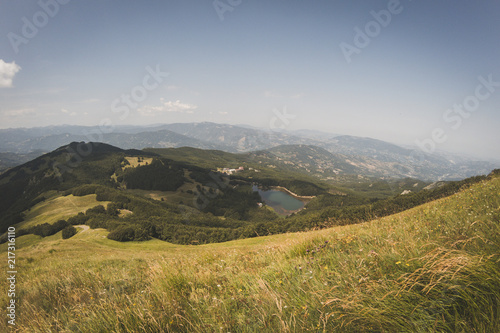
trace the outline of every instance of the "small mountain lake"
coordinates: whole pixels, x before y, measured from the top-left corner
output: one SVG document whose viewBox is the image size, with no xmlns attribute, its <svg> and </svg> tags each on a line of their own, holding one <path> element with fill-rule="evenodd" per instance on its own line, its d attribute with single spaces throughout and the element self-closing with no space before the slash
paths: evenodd
<svg viewBox="0 0 500 333">
<path fill-rule="evenodd" d="M 302 209 L 306 205 L 302 201 L 282 191 L 278 190 L 263 190 L 254 185 L 253 190 L 258 192 L 264 202 L 269 206 L 274 209 L 277 214 L 285 216 Z"/>
</svg>

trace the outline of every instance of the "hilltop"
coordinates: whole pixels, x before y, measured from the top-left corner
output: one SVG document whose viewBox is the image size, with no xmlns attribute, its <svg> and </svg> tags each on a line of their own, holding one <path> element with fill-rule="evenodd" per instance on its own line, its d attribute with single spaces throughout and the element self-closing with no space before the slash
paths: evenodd
<svg viewBox="0 0 500 333">
<path fill-rule="evenodd" d="M 216 244 L 193 246 L 174 245 L 156 240 L 122 243 L 107 239 L 105 229 L 83 229 L 70 239 L 63 240 L 60 233 L 44 238 L 32 235 L 19 236 L 16 240 L 17 269 L 23 273 L 17 284 L 18 317 L 15 326 L 20 331 L 151 332 L 210 332 L 279 331 L 364 332 L 439 331 L 494 332 L 500 330 L 500 268 L 499 264 L 500 182 L 498 172 L 450 197 L 431 202 L 398 214 L 361 224 L 335 227 L 314 231 L 267 236 Z M 5 291 L 8 283 L 4 278 L 0 285 Z M 4 305 L 8 297 L 3 293 L 0 299 Z M 5 252 L 7 243 L 0 246 Z"/>
</svg>

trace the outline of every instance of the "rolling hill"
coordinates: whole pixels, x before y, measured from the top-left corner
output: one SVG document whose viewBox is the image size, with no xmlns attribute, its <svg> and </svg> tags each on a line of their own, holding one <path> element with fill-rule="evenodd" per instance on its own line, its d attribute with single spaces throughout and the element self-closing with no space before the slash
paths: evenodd
<svg viewBox="0 0 500 333">
<path fill-rule="evenodd" d="M 107 228 L 111 239 L 123 241 L 156 239 L 183 244 L 199 244 L 226 241 L 257 236 L 364 222 L 411 208 L 417 205 L 453 194 L 461 188 L 485 179 L 485 177 L 476 177 L 457 182 L 450 182 L 424 190 L 428 184 L 414 179 L 380 181 L 375 178 L 360 178 L 339 184 L 329 184 L 311 175 L 311 169 L 328 171 L 329 166 L 339 168 L 340 164 L 330 165 L 333 154 L 313 146 L 282 146 L 275 148 L 274 152 L 264 151 L 261 156 L 253 154 L 233 154 L 215 150 L 202 150 L 194 148 L 177 148 L 138 150 L 126 150 L 103 143 L 73 142 L 0 175 L 0 230 L 3 234 L 0 241 L 7 241 L 5 231 L 12 225 L 25 234 L 49 236 L 71 225 L 84 224 L 94 228 Z M 254 188 L 256 184 L 262 189 L 278 188 L 293 193 L 306 205 L 304 210 L 290 212 L 288 217 L 281 217 L 272 209 L 262 205 L 263 200 Z M 81 197 L 95 195 L 97 205 L 66 214 L 56 221 L 32 215 L 39 205 L 51 207 L 50 201 L 71 202 L 67 198 Z M 241 167 L 241 171 L 228 175 L 216 170 Z M 321 157 L 327 154 L 326 163 Z"/>
<path fill-rule="evenodd" d="M 248 170 L 246 175 L 230 178 L 214 171 L 219 167 L 224 167 L 227 160 L 208 166 L 197 159 L 201 151 L 194 148 L 169 149 L 159 150 L 163 155 L 151 151 L 125 150 L 107 144 L 75 142 L 0 174 L 0 222 L 1 232 L 5 232 L 9 226 L 23 227 L 27 225 L 32 227 L 48 222 L 40 218 L 40 223 L 27 223 L 39 203 L 45 204 L 63 197 L 96 195 L 98 208 L 87 207 L 87 211 L 76 211 L 84 214 L 66 217 L 70 224 L 81 223 L 96 227 L 103 227 L 116 232 L 114 238 L 123 240 L 156 238 L 183 243 L 224 241 L 237 238 L 255 236 L 260 223 L 269 223 L 279 218 L 271 209 L 259 209 L 260 196 L 252 190 L 252 184 L 258 180 L 270 185 L 287 186 L 298 193 L 315 194 L 326 192 L 315 179 L 298 173 L 282 174 L 272 169 L 260 168 L 259 173 L 260 178 L 248 176 L 257 172 Z M 224 155 L 238 161 L 239 156 L 217 151 L 203 151 L 207 155 Z M 47 223 L 45 235 L 58 231 Z M 31 228 L 22 231 L 26 233 L 38 233 L 43 231 Z"/>
<path fill-rule="evenodd" d="M 16 329 L 21 331 L 150 332 L 241 332 L 245 331 L 282 332 L 310 331 L 333 332 L 411 332 L 419 331 L 466 332 L 496 332 L 500 330 L 500 270 L 499 266 L 500 180 L 496 174 L 450 197 L 428 203 L 404 212 L 362 224 L 336 227 L 307 232 L 291 233 L 197 246 L 181 246 L 155 240 L 121 243 L 106 238 L 107 232 L 103 229 L 87 229 L 77 226 L 80 233 L 63 241 L 60 233 L 44 238 L 32 235 L 19 236 L 15 240 L 16 266 L 23 278 L 16 281 Z M 6 292 L 0 298 L 4 308 L 9 300 Z M 7 291 L 9 281 L 2 279 L 0 288 Z M 7 323 L 3 319 L 0 328 L 5 331 Z M 7 270 L 7 261 L 1 261 L 2 269 Z M 6 252 L 8 244 L 1 244 L 0 248 Z"/>
</svg>

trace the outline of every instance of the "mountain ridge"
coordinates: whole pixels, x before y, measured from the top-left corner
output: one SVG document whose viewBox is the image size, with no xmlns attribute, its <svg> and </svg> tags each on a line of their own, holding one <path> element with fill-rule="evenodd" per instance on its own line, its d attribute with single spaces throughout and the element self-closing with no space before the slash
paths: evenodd
<svg viewBox="0 0 500 333">
<path fill-rule="evenodd" d="M 16 129 L 0 130 L 0 153 L 10 151 L 24 154 L 34 150 L 49 151 L 72 141 L 91 141 L 89 137 L 98 138 L 102 141 L 126 149 L 161 148 L 189 146 L 204 149 L 213 149 L 236 153 L 260 151 L 286 145 L 312 145 L 324 149 L 333 154 L 340 154 L 355 167 L 359 166 L 361 170 L 375 170 L 374 174 L 381 176 L 392 175 L 396 177 L 412 177 L 428 180 L 446 180 L 461 179 L 487 172 L 498 167 L 498 163 L 479 161 L 450 154 L 426 154 L 418 152 L 418 157 L 414 157 L 414 150 L 376 139 L 334 134 L 330 137 L 327 133 L 303 130 L 294 135 L 294 131 L 269 131 L 233 125 L 203 122 L 199 123 L 186 123 L 160 124 L 152 126 L 117 126 L 114 132 L 108 133 L 97 127 L 69 126 L 70 133 L 64 133 L 64 127 L 37 128 L 28 135 L 28 129 Z M 9 160 L 0 160 L 9 167 L 14 163 Z"/>
</svg>

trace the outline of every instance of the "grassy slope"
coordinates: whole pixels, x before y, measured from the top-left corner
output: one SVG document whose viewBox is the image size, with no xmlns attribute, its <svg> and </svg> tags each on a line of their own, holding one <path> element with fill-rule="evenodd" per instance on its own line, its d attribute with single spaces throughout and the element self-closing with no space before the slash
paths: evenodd
<svg viewBox="0 0 500 333">
<path fill-rule="evenodd" d="M 18 276 L 17 288 L 18 314 L 17 328 L 21 331 L 136 332 L 222 332 L 287 331 L 406 332 L 462 331 L 491 332 L 500 331 L 500 267 L 499 262 L 500 230 L 500 177 L 490 181 L 478 184 L 459 194 L 421 206 L 399 214 L 367 223 L 304 233 L 287 234 L 200 246 L 178 246 L 154 240 L 142 243 L 119 243 L 105 239 L 106 231 L 97 229 L 82 232 L 68 240 L 61 240 L 60 233 L 38 241 L 30 235 L 20 237 L 16 243 L 25 245 L 16 251 Z M 0 307 L 5 310 L 6 292 L 0 295 Z M 0 290 L 7 290 L 7 282 L 4 278 L 0 282 Z M 6 271 L 6 259 L 1 262 L 2 271 Z M 6 243 L 0 249 L 5 254 Z"/>
<path fill-rule="evenodd" d="M 153 158 L 142 157 L 142 161 L 140 163 L 138 159 L 138 157 L 125 157 L 129 164 L 124 166 L 124 168 L 131 167 L 135 168 L 135 167 L 151 164 Z"/>
<path fill-rule="evenodd" d="M 90 194 L 92 195 L 80 196 L 72 196 L 74 195 L 52 197 L 37 204 L 29 210 L 25 212 L 25 220 L 17 225 L 16 228 L 25 228 L 40 224 L 47 223 L 52 224 L 62 219 L 66 219 L 79 213 L 80 212 L 84 212 L 88 209 L 100 205 L 106 207 L 109 202 L 105 201 L 100 202 L 96 200 L 96 194 Z"/>
</svg>

